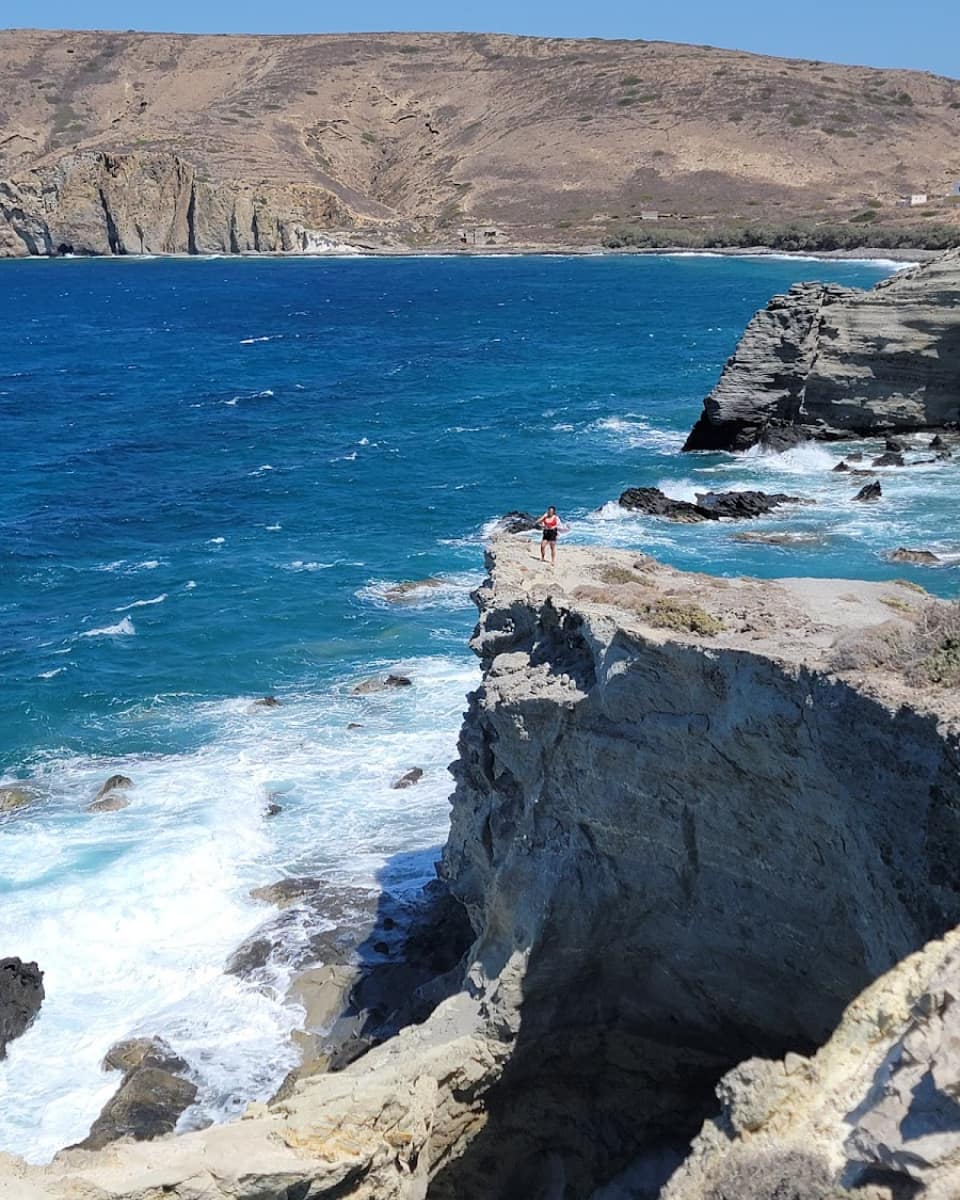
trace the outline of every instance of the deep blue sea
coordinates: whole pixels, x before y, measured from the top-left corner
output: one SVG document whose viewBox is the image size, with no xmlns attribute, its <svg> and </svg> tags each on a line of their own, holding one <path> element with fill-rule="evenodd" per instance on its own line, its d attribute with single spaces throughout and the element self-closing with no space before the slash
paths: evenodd
<svg viewBox="0 0 960 1200">
<path fill-rule="evenodd" d="M 476 618 L 468 594 L 483 576 L 483 530 L 504 510 L 556 505 L 576 541 L 642 548 L 676 565 L 731 574 L 913 577 L 936 592 L 955 594 L 953 571 L 890 566 L 883 551 L 911 544 L 958 556 L 956 472 L 940 464 L 884 474 L 885 500 L 867 509 L 850 504 L 851 484 L 828 470 L 842 451 L 813 445 L 779 456 L 679 455 L 679 446 L 750 316 L 773 294 L 804 278 L 869 286 L 893 269 L 889 264 L 669 256 L 572 258 L 64 261 L 0 262 L 0 787 L 26 782 L 42 796 L 33 806 L 0 818 L 0 952 L 37 960 L 47 973 L 43 1015 L 0 1065 L 0 1147 L 40 1160 L 82 1135 L 118 1082 L 98 1067 L 110 1043 L 131 1034 L 162 1034 L 188 1061 L 202 1092 L 184 1125 L 220 1118 L 271 1092 L 295 1060 L 287 1036 L 298 1015 L 282 998 L 222 974 L 224 959 L 272 910 L 249 899 L 249 889 L 287 874 L 322 874 L 339 883 L 409 887 L 428 877 L 447 825 L 449 776 L 465 694 L 478 674 L 465 642 Z M 659 485 L 672 496 L 745 485 L 800 492 L 819 501 L 751 527 L 808 530 L 820 540 L 790 549 L 735 543 L 732 525 L 676 526 L 624 515 L 613 502 L 626 485 Z M 134 779 L 130 807 L 118 813 L 85 812 L 102 781 L 116 772 Z M 411 675 L 413 687 L 359 698 L 354 683 L 389 670 Z M 442 582 L 391 603 L 390 585 L 431 577 Z M 417 787 L 395 792 L 389 785 L 412 765 L 427 772 Z M 270 693 L 282 704 L 268 710 L 251 702 Z M 264 818 L 272 794 L 284 812 Z"/>
</svg>

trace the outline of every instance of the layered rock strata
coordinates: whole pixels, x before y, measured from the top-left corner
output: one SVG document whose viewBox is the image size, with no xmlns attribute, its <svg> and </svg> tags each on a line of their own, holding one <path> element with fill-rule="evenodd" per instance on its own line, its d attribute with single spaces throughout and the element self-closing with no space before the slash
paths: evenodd
<svg viewBox="0 0 960 1200">
<path fill-rule="evenodd" d="M 141 153 L 109 154 L 97 151 L 80 151 L 62 156 L 58 161 L 0 182 L 0 256 L 175 254 L 309 251 L 316 248 L 322 233 L 343 222 L 348 211 L 329 189 L 304 183 L 213 182 L 177 154 Z"/>
<path fill-rule="evenodd" d="M 722 580 L 674 571 L 631 553 L 561 548 L 556 569 L 541 563 L 526 539 L 502 538 L 491 553 L 491 577 L 477 594 L 482 616 L 473 641 L 485 672 L 463 724 L 443 873 L 477 931 L 458 990 L 426 1017 L 336 1073 L 294 1079 L 281 1100 L 251 1107 L 244 1121 L 151 1143 L 120 1143 L 104 1152 L 67 1151 L 45 1169 L 4 1160 L 0 1176 L 14 1200 L 59 1196 L 255 1198 L 314 1197 L 396 1200 L 562 1197 L 579 1200 L 641 1158 L 650 1184 L 716 1106 L 715 1082 L 744 1060 L 811 1054 L 827 1039 L 850 1001 L 892 965 L 960 921 L 955 864 L 960 849 L 959 706 L 950 692 L 910 690 L 894 671 L 836 674 L 836 645 L 878 625 L 907 630 L 927 601 L 910 587 L 850 582 Z"/>
<path fill-rule="evenodd" d="M 778 450 L 805 438 L 831 439 L 956 426 L 960 418 L 960 252 L 954 250 L 925 265 L 902 273 L 868 291 L 814 283 L 797 284 L 785 295 L 777 296 L 752 319 L 684 446 L 685 450 L 742 450 L 761 442 Z"/>
</svg>

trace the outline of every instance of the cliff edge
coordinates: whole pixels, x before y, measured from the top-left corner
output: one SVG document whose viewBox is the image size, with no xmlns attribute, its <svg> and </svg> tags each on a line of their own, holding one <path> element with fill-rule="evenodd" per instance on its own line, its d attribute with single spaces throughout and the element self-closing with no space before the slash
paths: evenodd
<svg viewBox="0 0 960 1200">
<path fill-rule="evenodd" d="M 472 644 L 483 664 L 483 683 L 470 697 L 460 741 L 443 873 L 477 931 L 458 991 L 413 1025 L 339 1072 L 296 1079 L 282 1099 L 252 1106 L 242 1121 L 159 1141 L 62 1152 L 48 1168 L 0 1157 L 0 1183 L 13 1200 L 66 1196 L 253 1200 L 316 1197 L 391 1200 L 586 1199 L 623 1170 L 645 1180 L 616 1195 L 653 1197 L 701 1124 L 716 1111 L 716 1081 L 745 1060 L 812 1054 L 829 1038 L 848 1004 L 885 971 L 960 921 L 957 857 L 960 846 L 960 703 L 951 691 L 913 688 L 884 664 L 841 670 L 858 638 L 908 634 L 932 602 L 910 587 L 837 581 L 721 579 L 671 570 L 633 553 L 563 547 L 556 570 L 542 563 L 524 538 L 503 537 L 489 551 L 490 577 L 477 594 L 481 617 Z"/>
<path fill-rule="evenodd" d="M 688 438 L 683 450 L 744 450 L 759 442 L 778 449 L 804 439 L 832 439 L 928 429 L 955 428 L 960 420 L 960 251 L 950 251 L 929 263 L 897 275 L 868 292 L 815 282 L 795 285 L 787 294 L 774 297 L 751 321 Z"/>
</svg>

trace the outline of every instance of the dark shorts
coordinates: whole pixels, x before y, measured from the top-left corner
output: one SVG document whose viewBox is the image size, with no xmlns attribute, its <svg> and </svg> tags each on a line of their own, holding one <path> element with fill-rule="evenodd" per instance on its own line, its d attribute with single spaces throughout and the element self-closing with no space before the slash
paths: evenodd
<svg viewBox="0 0 960 1200">
<path fill-rule="evenodd" d="M 557 539 L 557 530 L 548 528 L 543 530 L 543 540 L 549 542 L 555 542 Z"/>
</svg>

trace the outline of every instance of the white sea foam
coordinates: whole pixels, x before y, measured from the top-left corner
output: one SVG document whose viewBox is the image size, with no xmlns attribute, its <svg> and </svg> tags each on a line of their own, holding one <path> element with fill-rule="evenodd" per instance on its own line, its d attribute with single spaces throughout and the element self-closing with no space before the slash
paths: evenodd
<svg viewBox="0 0 960 1200">
<path fill-rule="evenodd" d="M 270 335 L 246 338 L 241 340 L 239 344 L 242 345 L 251 345 L 257 343 L 263 343 L 284 338 L 282 333 L 277 335 Z"/>
<path fill-rule="evenodd" d="M 18 930 L 16 953 L 43 964 L 47 996 L 39 1021 L 13 1044 L 0 1070 L 0 1101 L 0 1146 L 44 1162 L 61 1146 L 81 1138 L 118 1082 L 98 1065 L 111 1043 L 128 1035 L 160 1035 L 185 1057 L 200 1088 L 197 1104 L 184 1118 L 186 1128 L 236 1113 L 247 1100 L 270 1096 L 297 1058 L 288 1036 L 298 1011 L 282 1002 L 287 973 L 280 967 L 267 989 L 221 973 L 225 959 L 273 910 L 250 900 L 248 890 L 288 874 L 322 876 L 336 884 L 375 888 L 382 874 L 393 888 L 412 887 L 432 876 L 432 861 L 448 825 L 449 761 L 453 753 L 466 691 L 475 686 L 477 667 L 467 658 L 372 662 L 320 694 L 285 694 L 279 709 L 253 709 L 248 696 L 173 708 L 182 723 L 214 730 L 202 749 L 189 754 L 113 759 L 66 758 L 50 762 L 41 781 L 48 799 L 7 821 L 0 872 L 5 926 Z M 116 772 L 133 779 L 129 807 L 119 813 L 84 812 L 103 780 Z M 413 678 L 412 688 L 360 696 L 350 690 L 360 678 L 390 670 Z M 415 765 L 426 772 L 418 786 L 398 793 L 390 784 Z M 282 792 L 280 815 L 265 821 L 264 807 L 272 792 Z"/>
<path fill-rule="evenodd" d="M 50 679 L 55 677 L 65 671 L 66 667 L 58 667 L 47 671 L 38 673 L 38 678 L 43 679 Z"/>
<path fill-rule="evenodd" d="M 330 562 L 308 561 L 298 559 L 290 562 L 284 565 L 284 569 L 295 572 L 312 572 L 326 570 L 335 567 L 340 560 L 335 560 Z"/>
<path fill-rule="evenodd" d="M 194 580 L 188 580 L 184 586 L 186 590 L 194 590 L 197 586 L 197 582 Z"/>
<path fill-rule="evenodd" d="M 168 593 L 164 593 L 151 599 L 141 600 L 137 600 L 127 604 L 116 607 L 113 611 L 118 612 L 127 611 L 134 608 L 146 607 L 156 605 L 164 602 L 168 597 Z"/>
<path fill-rule="evenodd" d="M 207 540 L 207 544 L 215 545 L 219 546 L 225 544 L 226 539 L 221 536 L 217 536 L 219 537 L 214 537 Z"/>
<path fill-rule="evenodd" d="M 278 523 L 264 526 L 264 530 L 273 532 L 276 531 L 280 531 L 283 527 Z"/>
<path fill-rule="evenodd" d="M 156 570 L 161 564 L 161 560 L 151 559 L 142 561 L 130 567 L 130 571 L 145 570 Z"/>
<path fill-rule="evenodd" d="M 381 608 L 397 608 L 423 610 L 471 606 L 470 594 L 482 581 L 482 577 L 473 571 L 440 575 L 421 581 L 414 587 L 407 586 L 403 581 L 389 580 L 373 580 L 355 593 L 358 598 Z"/>
<path fill-rule="evenodd" d="M 136 632 L 135 628 L 130 618 L 124 617 L 121 621 L 114 625 L 89 630 L 81 631 L 79 637 L 89 638 L 104 636 L 133 636 Z"/>
</svg>

